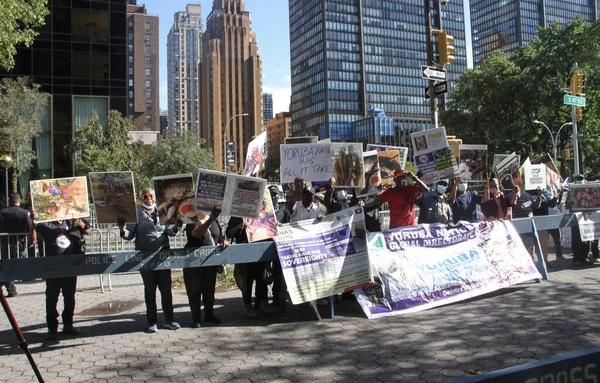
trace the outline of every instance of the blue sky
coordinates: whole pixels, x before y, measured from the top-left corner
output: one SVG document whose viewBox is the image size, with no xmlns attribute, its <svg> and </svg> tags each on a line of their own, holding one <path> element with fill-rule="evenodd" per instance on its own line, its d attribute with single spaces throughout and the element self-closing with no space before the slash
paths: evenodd
<svg viewBox="0 0 600 383">
<path fill-rule="evenodd" d="M 287 0 L 246 0 L 246 10 L 252 13 L 252 29 L 256 34 L 263 66 L 263 92 L 273 93 L 274 103 L 274 113 L 288 110 L 289 106 L 291 90 L 290 73 L 289 12 Z M 166 41 L 168 33 L 173 23 L 173 16 L 175 12 L 185 10 L 186 4 L 198 2 L 179 0 L 137 0 L 138 4 L 145 4 L 149 14 L 159 15 L 160 21 L 160 99 L 161 109 L 167 109 Z M 201 0 L 202 16 L 205 25 L 206 18 L 212 9 L 213 0 Z M 467 34 L 467 46 L 470 46 L 470 34 Z M 468 31 L 470 25 L 467 13 L 466 16 Z M 472 50 L 468 49 L 468 56 Z M 468 0 L 463 1 L 468 5 Z"/>
</svg>

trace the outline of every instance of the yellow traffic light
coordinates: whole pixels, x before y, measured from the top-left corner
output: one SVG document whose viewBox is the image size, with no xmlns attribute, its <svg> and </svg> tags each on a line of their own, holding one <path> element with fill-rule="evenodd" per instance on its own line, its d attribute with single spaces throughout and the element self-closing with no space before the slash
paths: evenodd
<svg viewBox="0 0 600 383">
<path fill-rule="evenodd" d="M 584 111 L 583 107 L 579 106 L 577 107 L 576 108 L 576 118 L 577 122 L 581 122 L 584 118 Z"/>
<path fill-rule="evenodd" d="M 439 63 L 440 65 L 451 64 L 455 63 L 455 56 L 454 37 L 447 34 L 443 31 L 438 31 L 438 41 Z"/>
<path fill-rule="evenodd" d="M 584 93 L 584 74 L 582 73 L 575 72 L 572 76 L 572 95 L 583 95 Z"/>
<path fill-rule="evenodd" d="M 572 158 L 572 149 L 570 148 L 565 148 L 563 154 L 563 158 L 566 160 L 571 160 Z"/>
</svg>

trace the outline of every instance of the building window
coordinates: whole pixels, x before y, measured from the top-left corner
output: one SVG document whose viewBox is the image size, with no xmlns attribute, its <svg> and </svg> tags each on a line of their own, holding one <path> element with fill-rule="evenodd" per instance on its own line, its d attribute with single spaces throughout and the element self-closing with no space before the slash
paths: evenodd
<svg viewBox="0 0 600 383">
<path fill-rule="evenodd" d="M 150 91 L 146 91 L 145 96 L 146 94 L 146 99 L 151 99 L 151 93 Z"/>
<path fill-rule="evenodd" d="M 132 44 L 129 44 L 128 46 L 128 50 L 129 52 L 133 52 L 134 51 L 133 47 L 134 48 Z"/>
<path fill-rule="evenodd" d="M 146 68 L 145 70 L 145 74 L 146 76 L 150 76 L 151 74 L 151 70 L 150 68 Z"/>
<path fill-rule="evenodd" d="M 134 73 L 134 69 L 133 67 L 129 67 L 128 70 L 129 75 L 133 75 Z"/>
<path fill-rule="evenodd" d="M 133 87 L 134 86 L 134 82 L 133 79 L 129 79 L 128 81 L 129 87 Z"/>
<path fill-rule="evenodd" d="M 145 41 L 151 41 L 151 34 L 145 34 Z"/>
<path fill-rule="evenodd" d="M 149 57 L 145 57 L 145 64 L 147 65 L 151 65 L 151 58 Z"/>
<path fill-rule="evenodd" d="M 134 36 L 133 33 L 134 32 L 129 32 L 128 34 L 128 38 L 131 42 L 132 41 Z"/>
<path fill-rule="evenodd" d="M 146 103 L 146 111 L 151 111 L 152 109 L 152 105 L 150 103 Z"/>
<path fill-rule="evenodd" d="M 133 109 L 134 104 L 133 103 L 129 103 L 129 109 Z"/>
<path fill-rule="evenodd" d="M 133 24 L 133 20 L 129 20 L 128 22 L 128 26 L 131 27 L 133 27 L 134 23 Z"/>
<path fill-rule="evenodd" d="M 151 87 L 151 80 L 146 80 L 145 82 L 145 86 L 148 88 Z"/>
<path fill-rule="evenodd" d="M 129 117 L 132 121 L 134 119 L 134 115 L 132 114 L 130 114 Z"/>
<path fill-rule="evenodd" d="M 130 99 L 133 99 L 134 95 L 134 92 L 133 91 L 129 91 L 128 94 Z"/>
<path fill-rule="evenodd" d="M 146 45 L 145 48 L 146 53 L 151 53 L 151 47 L 150 45 Z"/>
<path fill-rule="evenodd" d="M 129 56 L 128 58 L 128 62 L 131 64 L 133 64 L 134 60 L 133 61 L 133 56 Z"/>
<path fill-rule="evenodd" d="M 145 25 L 145 30 L 148 31 L 151 29 L 151 24 L 150 22 L 146 22 Z"/>
<path fill-rule="evenodd" d="M 152 121 L 152 116 L 150 115 L 146 115 L 146 122 L 148 122 L 148 123 Z"/>
</svg>

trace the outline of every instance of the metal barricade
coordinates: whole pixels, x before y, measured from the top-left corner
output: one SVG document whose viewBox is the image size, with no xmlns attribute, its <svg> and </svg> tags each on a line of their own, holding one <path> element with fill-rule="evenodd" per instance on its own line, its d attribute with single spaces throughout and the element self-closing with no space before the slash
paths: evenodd
<svg viewBox="0 0 600 383">
<path fill-rule="evenodd" d="M 30 233 L 0 233 L 0 259 L 12 259 L 25 258 L 29 257 L 29 243 Z M 35 256 L 35 249 L 32 249 L 33 256 Z"/>
</svg>

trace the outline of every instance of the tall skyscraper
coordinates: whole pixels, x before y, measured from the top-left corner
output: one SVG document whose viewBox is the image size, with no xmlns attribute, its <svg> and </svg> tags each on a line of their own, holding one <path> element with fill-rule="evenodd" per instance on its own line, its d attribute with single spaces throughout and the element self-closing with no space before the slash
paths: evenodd
<svg viewBox="0 0 600 383">
<path fill-rule="evenodd" d="M 201 9 L 200 4 L 187 4 L 185 12 L 176 12 L 174 16 L 174 23 L 168 35 L 167 48 L 168 100 L 169 125 L 172 134 L 177 134 L 184 132 L 189 132 L 199 135 L 199 121 L 200 117 L 198 81 L 198 66 L 200 62 L 202 30 Z"/>
<path fill-rule="evenodd" d="M 474 64 L 477 68 L 485 58 L 495 51 L 511 51 L 532 41 L 536 34 L 536 26 L 546 27 L 555 22 L 566 24 L 578 16 L 589 22 L 597 21 L 600 10 L 600 0 L 507 0 L 503 1 L 485 0 L 470 0 L 470 5 Z"/>
<path fill-rule="evenodd" d="M 423 1 L 390 0 L 386 1 L 364 0 L 289 0 L 290 26 L 293 129 L 294 136 L 315 135 L 335 141 L 355 140 L 351 122 L 367 117 L 371 109 L 383 109 L 388 117 L 412 124 L 417 123 L 425 127 L 431 124 L 429 104 L 425 97 L 424 89 L 428 84 L 421 76 L 421 65 L 427 64 L 427 54 L 424 7 Z M 450 87 L 460 74 L 466 70 L 466 45 L 463 0 L 453 0 L 443 7 L 443 29 L 455 38 L 456 63 L 447 66 Z"/>
<path fill-rule="evenodd" d="M 159 132 L 159 16 L 148 15 L 145 5 L 136 5 L 136 0 L 129 0 L 127 7 L 127 29 L 128 59 L 127 63 L 128 97 L 128 114 L 139 131 L 150 131 Z"/>
<path fill-rule="evenodd" d="M 200 65 L 201 137 L 206 140 L 205 146 L 213 149 L 217 169 L 222 169 L 224 165 L 223 151 L 224 141 L 234 141 L 237 149 L 234 168 L 243 168 L 248 145 L 252 138 L 261 132 L 262 122 L 262 65 L 254 32 L 252 32 L 250 12 L 245 10 L 244 0 L 214 0 L 212 10 L 207 19 L 207 27 L 202 39 L 202 61 Z"/>
<path fill-rule="evenodd" d="M 270 93 L 263 93 L 262 97 L 263 109 L 263 126 L 267 126 L 269 119 L 270 121 L 273 117 L 273 95 Z"/>
</svg>

